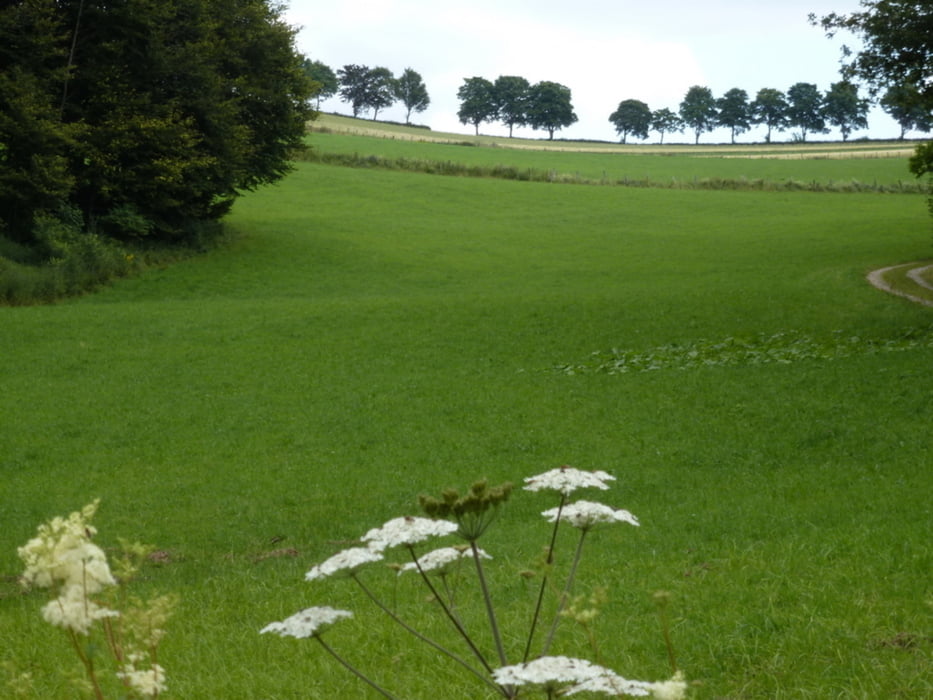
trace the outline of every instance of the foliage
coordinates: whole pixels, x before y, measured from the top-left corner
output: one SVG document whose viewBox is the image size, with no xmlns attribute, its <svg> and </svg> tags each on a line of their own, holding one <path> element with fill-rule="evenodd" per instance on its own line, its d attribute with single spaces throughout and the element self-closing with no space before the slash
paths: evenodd
<svg viewBox="0 0 933 700">
<path fill-rule="evenodd" d="M 731 133 L 731 142 L 735 143 L 736 135 L 746 132 L 750 127 L 752 116 L 747 92 L 739 88 L 732 88 L 716 101 L 717 123 L 730 129 Z"/>
<path fill-rule="evenodd" d="M 795 83 L 789 88 L 786 95 L 787 101 L 786 117 L 788 126 L 800 128 L 800 141 L 806 141 L 807 133 L 827 133 L 823 97 L 814 83 Z"/>
<path fill-rule="evenodd" d="M 364 65 L 349 64 L 344 66 L 337 73 L 340 88 L 339 92 L 341 99 L 351 104 L 354 118 L 364 109 L 373 109 L 372 119 L 376 119 L 379 110 L 392 105 L 396 99 L 393 93 L 394 78 L 390 70 L 384 67 L 371 68 Z"/>
<path fill-rule="evenodd" d="M 695 143 L 699 142 L 700 135 L 713 129 L 717 122 L 717 111 L 716 102 L 710 89 L 702 86 L 691 86 L 680 105 L 679 110 L 680 117 L 685 126 L 693 129 L 695 134 Z"/>
<path fill-rule="evenodd" d="M 648 132 L 652 125 L 652 113 L 647 104 L 639 100 L 633 99 L 622 100 L 614 112 L 610 115 L 609 120 L 615 127 L 617 132 L 621 137 L 621 143 L 626 143 L 627 136 L 631 134 L 637 138 L 644 139 L 648 137 Z"/>
<path fill-rule="evenodd" d="M 306 103 L 311 87 L 293 47 L 294 31 L 281 20 L 280 10 L 265 0 L 239 0 L 232 5 L 215 0 L 150 2 L 143 0 L 104 4 L 70 0 L 52 4 L 19 0 L 0 9 L 0 145 L 0 213 L 8 235 L 24 243 L 34 240 L 33 223 L 42 213 L 76 205 L 89 232 L 97 230 L 99 220 L 111 223 L 100 232 L 125 238 L 136 236 L 172 240 L 188 238 L 201 221 L 220 219 L 240 193 L 279 179 L 288 171 L 291 154 L 300 147 L 310 111 Z M 120 232 L 112 224 L 131 209 L 148 223 Z"/>
<path fill-rule="evenodd" d="M 320 108 L 320 100 L 329 98 L 337 94 L 339 87 L 337 76 L 333 70 L 327 65 L 320 61 L 313 61 L 307 57 L 302 60 L 302 67 L 305 73 L 315 84 L 315 86 L 312 91 L 312 95 L 316 102 L 316 107 Z"/>
<path fill-rule="evenodd" d="M 473 123 L 477 136 L 479 133 L 479 125 L 484 122 L 494 120 L 497 115 L 497 109 L 494 84 L 487 79 L 480 77 L 466 79 L 458 91 L 458 98 L 462 102 L 458 112 L 458 118 L 462 124 Z"/>
<path fill-rule="evenodd" d="M 493 82 L 493 92 L 496 108 L 497 118 L 509 127 L 509 137 L 512 137 L 513 126 L 525 126 L 528 122 L 528 100 L 530 85 L 526 79 L 520 76 L 500 76 Z"/>
<path fill-rule="evenodd" d="M 888 88 L 879 102 L 882 107 L 899 125 L 901 129 L 900 140 L 904 139 L 908 130 L 915 130 L 927 132 L 933 129 L 933 113 L 924 103 L 920 92 L 916 86 L 902 85 L 895 85 Z"/>
<path fill-rule="evenodd" d="M 570 88 L 551 81 L 542 81 L 530 87 L 528 91 L 525 119 L 533 129 L 544 129 L 548 131 L 549 139 L 553 140 L 555 131 L 568 126 L 579 120 L 573 110 Z"/>
<path fill-rule="evenodd" d="M 392 85 L 393 96 L 406 107 L 406 124 L 410 122 L 411 111 L 422 112 L 430 105 L 430 99 L 426 87 L 420 74 L 411 68 L 406 68 L 400 77 Z"/>
<path fill-rule="evenodd" d="M 762 88 L 757 93 L 755 99 L 750 105 L 751 121 L 756 124 L 763 124 L 767 126 L 766 143 L 771 143 L 772 130 L 783 131 L 787 124 L 787 103 L 783 92 L 773 88 Z"/>
<path fill-rule="evenodd" d="M 663 144 L 664 136 L 667 133 L 681 132 L 683 128 L 683 124 L 678 114 L 667 108 L 661 108 L 652 112 L 650 126 L 651 130 L 659 132 L 661 136 L 660 143 Z"/>
<path fill-rule="evenodd" d="M 839 81 L 831 85 L 824 98 L 823 109 L 826 118 L 830 125 L 840 128 L 843 137 L 843 141 L 847 141 L 852 129 L 863 129 L 868 128 L 867 115 L 870 104 L 868 99 L 859 98 L 857 86 L 847 81 Z"/>
</svg>

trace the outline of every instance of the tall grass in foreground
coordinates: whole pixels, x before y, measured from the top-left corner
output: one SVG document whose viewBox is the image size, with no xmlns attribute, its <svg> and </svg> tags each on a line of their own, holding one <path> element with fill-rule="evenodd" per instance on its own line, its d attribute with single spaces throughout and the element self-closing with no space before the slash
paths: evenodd
<svg viewBox="0 0 933 700">
<path fill-rule="evenodd" d="M 771 363 L 735 363 L 619 374 L 554 371 L 607 354 L 793 332 L 805 337 L 895 339 L 930 326 L 930 310 L 878 292 L 863 281 L 870 268 L 927 255 L 929 225 L 923 197 L 585 188 L 303 165 L 285 182 L 239 201 L 229 226 L 238 235 L 230 247 L 56 306 L 0 309 L 0 468 L 3 508 L 0 512 L 0 674 L 32 673 L 36 698 L 71 698 L 69 650 L 51 644 L 36 617 L 45 600 L 19 591 L 16 547 L 31 537 L 35 524 L 100 497 L 101 547 L 116 548 L 115 535 L 158 544 L 160 554 L 142 567 L 138 593 L 174 591 L 181 600 L 160 652 L 177 698 L 370 697 L 363 685 L 296 642 L 271 645 L 257 630 L 301 607 L 328 603 L 335 591 L 300 582 L 305 572 L 377 522 L 417 509 L 416 491 L 436 492 L 485 475 L 496 484 L 565 463 L 615 474 L 620 501 L 643 523 L 635 534 L 607 531 L 575 586 L 611 592 L 596 626 L 605 665 L 641 678 L 662 678 L 668 670 L 651 594 L 670 591 L 671 636 L 696 698 L 919 697 L 930 695 L 931 549 L 929 424 L 933 413 L 932 351 L 927 346 Z M 434 667 L 435 655 L 411 650 L 390 624 L 360 616 L 329 632 L 355 663 L 375 664 L 387 682 L 416 678 L 408 697 L 463 696 L 456 668 Z M 520 620 L 538 592 L 537 581 L 519 576 L 540 557 L 538 538 L 514 535 L 512 525 L 540 515 L 529 504 L 508 503 L 486 545 L 502 565 L 489 575 L 503 598 L 502 628 Z M 377 592 L 433 634 L 421 592 L 385 584 Z M 568 626 L 555 635 L 553 651 L 573 655 L 589 645 L 585 631 Z M 362 592 L 346 604 L 365 608 Z"/>
</svg>

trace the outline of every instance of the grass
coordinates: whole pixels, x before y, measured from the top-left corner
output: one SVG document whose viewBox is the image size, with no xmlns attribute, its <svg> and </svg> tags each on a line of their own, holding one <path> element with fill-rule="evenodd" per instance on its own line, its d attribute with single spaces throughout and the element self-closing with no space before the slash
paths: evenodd
<svg viewBox="0 0 933 700">
<path fill-rule="evenodd" d="M 122 281 L 96 294 L 51 306 L 0 309 L 2 372 L 0 598 L 0 659 L 34 675 L 37 698 L 73 697 L 59 670 L 74 667 L 64 639 L 51 634 L 38 615 L 43 596 L 18 592 L 16 553 L 41 521 L 102 497 L 99 541 L 113 547 L 118 536 L 155 543 L 167 556 L 147 568 L 141 589 L 178 592 L 183 603 L 161 651 L 174 698 L 363 697 L 368 691 L 309 644 L 258 636 L 258 628 L 311 604 L 354 608 L 359 616 L 327 634 L 329 642 L 405 697 L 483 697 L 479 687 L 402 638 L 349 587 L 302 582 L 303 572 L 372 526 L 415 509 L 418 493 L 465 486 L 479 476 L 514 481 L 564 463 L 616 473 L 619 485 L 600 499 L 639 515 L 642 528 L 594 533 L 578 578 L 578 592 L 606 585 L 611 599 L 597 623 L 604 663 L 629 677 L 654 679 L 670 674 L 650 595 L 659 588 L 672 592 L 673 639 L 696 698 L 922 697 L 931 693 L 930 421 L 933 411 L 929 344 L 879 354 L 876 344 L 929 333 L 930 309 L 876 291 L 863 280 L 867 270 L 929 255 L 929 219 L 921 196 L 587 188 L 302 164 L 286 181 L 241 199 L 228 223 L 234 242 L 220 251 Z M 867 339 L 832 360 L 805 354 L 788 362 L 739 362 L 618 374 L 558 371 L 616 351 L 638 353 L 789 333 L 826 342 L 836 334 Z M 516 574 L 536 560 L 547 531 L 538 513 L 554 504 L 532 493 L 515 496 L 485 542 L 504 628 L 514 630 L 527 619 L 536 588 Z M 441 635 L 418 590 L 376 575 L 371 582 L 406 615 Z M 554 645 L 559 653 L 587 653 L 585 634 L 566 624 Z M 703 159 L 705 176 L 723 176 L 725 159 Z"/>
</svg>

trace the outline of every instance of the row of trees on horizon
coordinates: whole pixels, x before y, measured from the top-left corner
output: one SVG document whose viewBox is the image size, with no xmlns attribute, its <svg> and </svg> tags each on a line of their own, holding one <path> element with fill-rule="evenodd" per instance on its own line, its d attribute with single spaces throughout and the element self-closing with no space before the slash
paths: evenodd
<svg viewBox="0 0 933 700">
<path fill-rule="evenodd" d="M 717 98 L 707 86 L 690 87 L 676 111 L 666 108 L 652 110 L 643 100 L 624 99 L 608 118 L 624 144 L 629 137 L 646 140 L 651 132 L 659 133 L 662 144 L 666 134 L 692 132 L 696 144 L 703 134 L 720 127 L 729 128 L 732 141 L 755 126 L 766 127 L 765 141 L 770 143 L 773 133 L 794 130 L 793 139 L 806 141 L 808 134 L 827 134 L 833 126 L 839 129 L 845 142 L 853 131 L 868 128 L 867 114 L 873 102 L 859 94 L 858 86 L 847 80 L 840 80 L 823 93 L 813 83 L 797 82 L 785 92 L 772 88 L 761 88 L 752 100 L 742 88 L 733 88 Z M 458 91 L 460 123 L 473 125 L 477 135 L 481 124 L 499 122 L 508 127 L 511 138 L 515 126 L 546 130 L 552 140 L 555 132 L 578 121 L 573 109 L 570 88 L 548 80 L 533 84 L 521 76 L 499 76 L 495 81 L 480 77 L 466 78 Z M 418 72 L 408 67 L 397 79 L 388 68 L 349 64 L 335 72 L 324 63 L 305 59 L 307 75 L 318 84 L 317 101 L 337 95 L 351 105 L 354 118 L 365 110 L 372 110 L 372 119 L 376 119 L 380 110 L 400 102 L 406 108 L 406 123 L 410 123 L 411 112 L 422 112 L 430 105 L 430 99 L 424 81 Z M 910 131 L 930 132 L 933 128 L 933 115 L 925 107 L 915 86 L 891 86 L 880 99 L 878 104 L 901 126 L 900 140 Z"/>
</svg>

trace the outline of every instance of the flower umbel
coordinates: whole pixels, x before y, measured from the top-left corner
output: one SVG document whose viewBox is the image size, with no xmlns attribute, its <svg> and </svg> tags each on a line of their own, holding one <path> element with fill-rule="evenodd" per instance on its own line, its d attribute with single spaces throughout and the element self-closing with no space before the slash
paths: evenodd
<svg viewBox="0 0 933 700">
<path fill-rule="evenodd" d="M 615 510 L 610 507 L 600 503 L 581 500 L 572 504 L 566 505 L 561 508 L 552 508 L 542 513 L 550 522 L 554 522 L 559 515 L 560 519 L 577 528 L 584 530 L 588 530 L 600 524 L 623 522 L 639 527 L 638 519 L 627 510 Z"/>
<path fill-rule="evenodd" d="M 365 547 L 356 547 L 345 550 L 334 555 L 322 563 L 311 568 L 305 575 L 305 579 L 309 581 L 322 579 L 332 575 L 341 574 L 345 576 L 351 576 L 364 565 L 384 559 L 381 551 Z"/>
<path fill-rule="evenodd" d="M 272 622 L 262 629 L 259 633 L 273 633 L 283 636 L 289 636 L 297 638 L 306 638 L 318 636 L 322 631 L 341 619 L 352 617 L 352 612 L 333 608 L 328 606 L 320 606 L 305 609 L 279 622 Z"/>
<path fill-rule="evenodd" d="M 432 537 L 447 535 L 457 531 L 458 527 L 455 523 L 444 520 L 436 520 L 412 516 L 404 516 L 386 522 L 382 527 L 369 530 L 360 540 L 367 542 L 370 549 L 380 552 L 393 547 L 418 543 Z"/>
<path fill-rule="evenodd" d="M 492 673 L 496 682 L 502 685 L 535 685 L 553 689 L 559 685 L 576 684 L 595 678 L 609 671 L 586 660 L 562 656 L 545 656 L 525 663 L 498 668 Z"/>
<path fill-rule="evenodd" d="M 445 574 L 449 572 L 453 564 L 457 563 L 464 559 L 472 558 L 473 554 L 468 546 L 460 547 L 446 547 L 437 549 L 427 553 L 418 558 L 417 563 L 411 562 L 402 565 L 399 570 L 399 575 L 406 571 L 414 571 L 419 568 L 425 572 L 434 572 L 440 574 Z M 485 559 L 493 559 L 484 550 L 478 549 L 478 555 Z"/>
<path fill-rule="evenodd" d="M 568 466 L 563 466 L 544 473 L 524 479 L 525 483 L 524 489 L 530 491 L 553 490 L 561 493 L 565 496 L 580 488 L 597 488 L 606 491 L 609 487 L 607 481 L 615 480 L 615 477 L 603 471 L 584 471 Z"/>
</svg>

